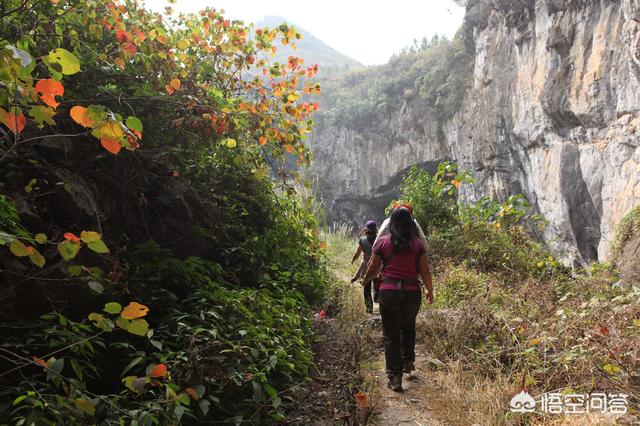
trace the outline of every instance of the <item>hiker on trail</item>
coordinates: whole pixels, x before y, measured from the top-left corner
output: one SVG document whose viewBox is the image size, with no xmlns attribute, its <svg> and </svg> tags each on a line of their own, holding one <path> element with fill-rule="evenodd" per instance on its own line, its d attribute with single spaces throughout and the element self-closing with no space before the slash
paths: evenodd
<svg viewBox="0 0 640 426">
<path fill-rule="evenodd" d="M 415 347 L 416 319 L 421 303 L 421 287 L 417 278 L 419 273 L 425 286 L 425 296 L 429 304 L 433 303 L 433 293 L 431 273 L 429 269 L 426 249 L 419 237 L 416 225 L 410 212 L 405 206 L 392 210 L 389 223 L 389 234 L 378 238 L 372 249 L 372 258 L 364 278 L 365 282 L 373 277 L 382 265 L 379 300 L 385 350 L 386 371 L 389 379 L 388 387 L 397 392 L 402 392 L 402 372 L 411 373 L 415 368 Z"/>
<path fill-rule="evenodd" d="M 379 229 L 378 234 L 378 239 L 383 236 L 389 234 L 389 227 L 390 217 L 384 220 Z M 424 243 L 424 247 L 428 249 L 428 246 L 425 235 L 420 225 L 415 218 L 413 220 L 416 226 L 418 234 L 419 239 Z M 403 203 L 397 202 L 392 205 L 392 211 L 397 208 L 402 207 L 406 208 L 410 213 L 413 217 L 413 207 L 411 203 Z"/>
<path fill-rule="evenodd" d="M 352 265 L 358 257 L 362 254 L 362 260 L 358 270 L 351 280 L 351 283 L 355 283 L 358 279 L 363 278 L 367 270 L 367 266 L 371 257 L 373 245 L 376 239 L 377 233 L 377 225 L 375 221 L 370 220 L 366 222 L 363 232 L 363 236 L 358 239 L 358 246 L 352 258 Z M 363 286 L 364 300 L 366 309 L 369 314 L 373 313 L 373 301 L 371 293 L 372 289 L 372 280 L 364 282 Z"/>
</svg>

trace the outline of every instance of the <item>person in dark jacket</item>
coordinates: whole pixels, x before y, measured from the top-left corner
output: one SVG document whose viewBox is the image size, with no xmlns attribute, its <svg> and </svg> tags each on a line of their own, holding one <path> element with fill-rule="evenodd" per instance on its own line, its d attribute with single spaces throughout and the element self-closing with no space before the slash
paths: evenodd
<svg viewBox="0 0 640 426">
<path fill-rule="evenodd" d="M 358 257 L 362 254 L 362 260 L 358 269 L 351 281 L 353 283 L 364 276 L 366 272 L 368 264 L 370 260 L 372 252 L 372 248 L 376 239 L 377 233 L 377 225 L 375 221 L 370 220 L 366 222 L 363 232 L 363 236 L 359 238 L 358 245 L 351 262 L 353 264 Z M 373 301 L 371 293 L 372 289 L 372 280 L 368 280 L 363 283 L 363 289 L 365 306 L 368 313 L 373 313 Z"/>
<path fill-rule="evenodd" d="M 394 391 L 403 392 L 402 379 L 403 372 L 409 373 L 415 369 L 415 351 L 416 319 L 421 303 L 421 286 L 417 278 L 419 274 L 425 287 L 425 296 L 429 304 L 433 303 L 432 277 L 429 269 L 426 249 L 419 237 L 415 223 L 409 210 L 403 206 L 392 211 L 389 224 L 390 234 L 377 239 L 373 247 L 371 260 L 364 278 L 365 282 L 373 277 L 382 265 L 379 300 L 385 350 L 386 371 L 389 381 L 388 386 Z"/>
</svg>

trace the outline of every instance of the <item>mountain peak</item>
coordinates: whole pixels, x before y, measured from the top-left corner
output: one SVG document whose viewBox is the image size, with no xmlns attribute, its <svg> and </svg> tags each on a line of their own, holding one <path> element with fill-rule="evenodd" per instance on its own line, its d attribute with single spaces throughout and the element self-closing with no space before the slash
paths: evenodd
<svg viewBox="0 0 640 426">
<path fill-rule="evenodd" d="M 277 46 L 278 48 L 275 59 L 280 62 L 286 62 L 289 56 L 296 56 L 304 58 L 306 65 L 317 64 L 322 68 L 358 68 L 363 66 L 360 62 L 342 53 L 331 47 L 315 36 L 311 33 L 293 23 L 285 18 L 279 16 L 269 15 L 254 24 L 257 27 L 268 27 L 272 28 L 284 23 L 294 26 L 298 32 L 302 35 L 302 39 L 296 42 L 296 50 L 288 46 Z"/>
</svg>

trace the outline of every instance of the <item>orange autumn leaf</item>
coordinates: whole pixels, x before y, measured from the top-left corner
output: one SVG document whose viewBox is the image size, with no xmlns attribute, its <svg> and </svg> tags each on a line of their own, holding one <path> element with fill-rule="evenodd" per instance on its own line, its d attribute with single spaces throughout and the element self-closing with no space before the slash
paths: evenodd
<svg viewBox="0 0 640 426">
<path fill-rule="evenodd" d="M 294 153 L 295 151 L 295 149 L 293 145 L 289 144 L 285 144 L 284 147 L 285 151 L 289 153 Z"/>
<path fill-rule="evenodd" d="M 84 127 L 90 127 L 94 124 L 92 120 L 87 116 L 88 109 L 84 107 L 80 106 L 74 106 L 70 111 L 70 115 L 73 120 Z"/>
<path fill-rule="evenodd" d="M 167 374 L 167 368 L 165 364 L 156 364 L 151 370 L 149 374 L 150 377 L 155 378 L 165 377 Z"/>
<path fill-rule="evenodd" d="M 64 93 L 64 87 L 61 82 L 51 79 L 39 80 L 35 87 L 35 91 L 44 103 L 55 109 L 60 103 L 56 100 L 56 96 L 62 97 Z"/>
<path fill-rule="evenodd" d="M 267 142 L 267 138 L 265 136 L 261 136 L 258 138 L 259 144 L 260 146 L 264 146 Z"/>
<path fill-rule="evenodd" d="M 149 310 L 150 309 L 146 306 L 136 302 L 130 302 L 128 306 L 123 309 L 120 314 L 123 319 L 127 319 L 129 320 L 138 318 L 146 316 Z"/>
<path fill-rule="evenodd" d="M 81 239 L 74 234 L 70 232 L 68 232 L 64 234 L 64 238 L 67 240 L 75 242 L 79 242 L 80 240 Z"/>
<path fill-rule="evenodd" d="M 194 388 L 190 387 L 189 387 L 185 389 L 185 391 L 192 399 L 197 400 L 200 398 L 198 393 Z"/>
<path fill-rule="evenodd" d="M 120 151 L 122 147 L 119 141 L 106 137 L 104 137 L 100 139 L 101 144 L 106 150 L 115 155 L 117 155 Z"/>
<path fill-rule="evenodd" d="M 122 70 L 124 70 L 125 66 L 125 62 L 122 58 L 118 57 L 114 59 L 114 63 Z"/>
<path fill-rule="evenodd" d="M 20 134 L 23 130 L 26 125 L 26 117 L 21 113 L 16 116 L 12 111 L 6 114 L 3 114 L 4 118 L 3 123 L 15 134 Z"/>
<path fill-rule="evenodd" d="M 175 78 L 170 81 L 169 84 L 174 90 L 179 90 L 181 86 L 181 82 L 179 79 Z"/>
</svg>

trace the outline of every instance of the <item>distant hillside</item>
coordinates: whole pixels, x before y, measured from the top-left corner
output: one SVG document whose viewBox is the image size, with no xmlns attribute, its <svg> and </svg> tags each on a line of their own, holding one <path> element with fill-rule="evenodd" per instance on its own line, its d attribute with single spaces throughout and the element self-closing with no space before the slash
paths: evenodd
<svg viewBox="0 0 640 426">
<path fill-rule="evenodd" d="M 320 68 L 329 69 L 359 68 L 364 65 L 334 49 L 310 33 L 281 17 L 275 16 L 269 16 L 255 23 L 255 28 L 268 27 L 272 28 L 283 23 L 295 26 L 296 30 L 302 35 L 302 39 L 295 43 L 297 49 L 293 49 L 289 46 L 278 46 L 278 50 L 275 56 L 275 60 L 281 62 L 286 62 L 289 56 L 294 56 L 303 57 L 306 64 L 318 64 Z"/>
</svg>

